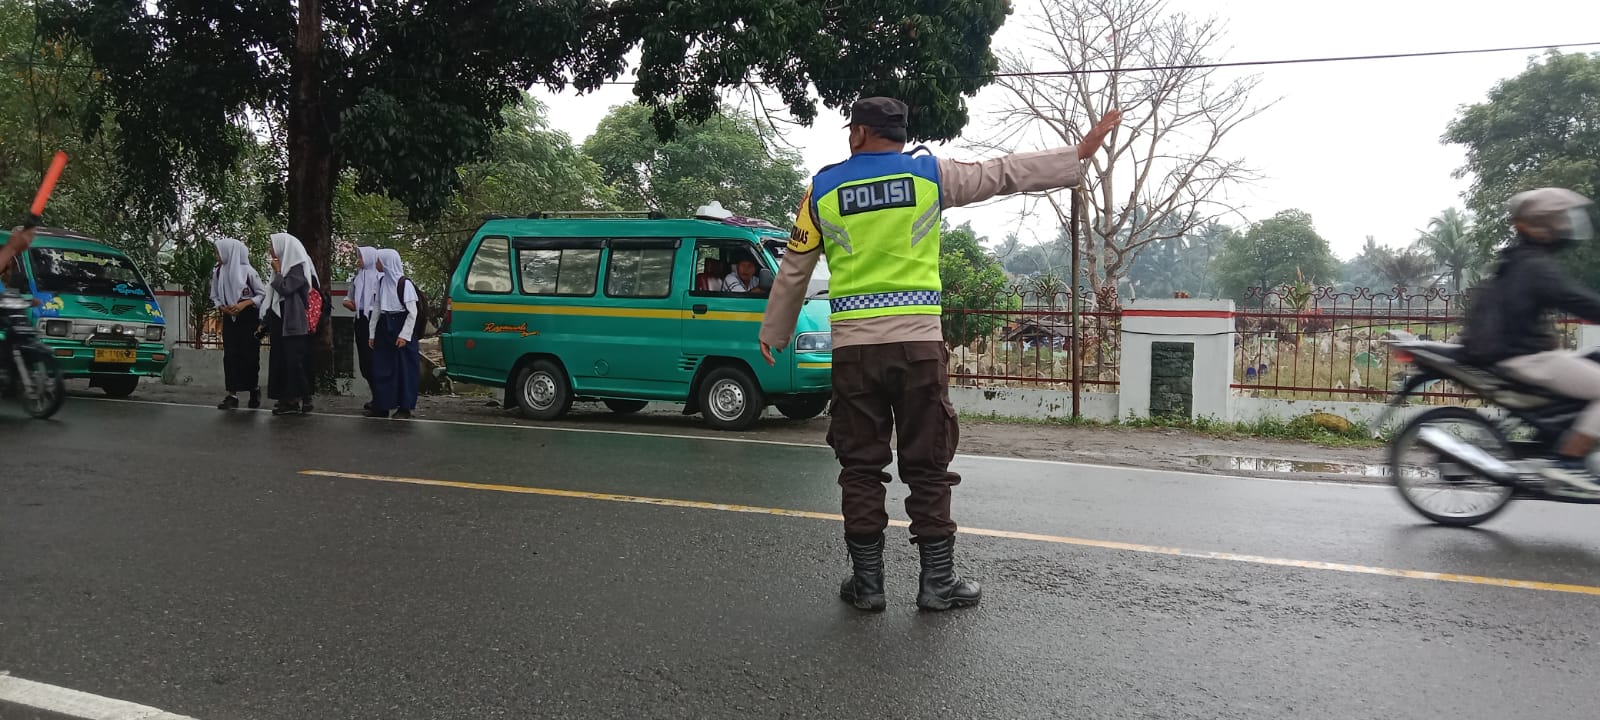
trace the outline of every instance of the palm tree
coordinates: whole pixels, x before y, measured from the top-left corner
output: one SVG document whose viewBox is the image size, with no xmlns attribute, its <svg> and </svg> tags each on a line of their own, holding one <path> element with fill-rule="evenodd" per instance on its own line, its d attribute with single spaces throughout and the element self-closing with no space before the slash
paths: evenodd
<svg viewBox="0 0 1600 720">
<path fill-rule="evenodd" d="M 1023 249 L 1021 242 L 1016 233 L 1011 233 L 1000 243 L 995 247 L 995 254 L 1000 261 L 1004 262 L 1018 255 Z"/>
<path fill-rule="evenodd" d="M 1377 289 L 1384 280 L 1377 268 L 1380 262 L 1391 255 L 1393 251 L 1377 243 L 1374 236 L 1367 235 L 1361 251 L 1350 260 L 1344 263 L 1341 272 L 1344 283 L 1351 288 Z"/>
<path fill-rule="evenodd" d="M 1417 246 L 1427 251 L 1438 265 L 1448 269 L 1452 290 L 1457 292 L 1461 291 L 1463 280 L 1474 281 L 1488 262 L 1490 254 L 1471 234 L 1471 223 L 1466 214 L 1454 208 L 1449 208 L 1429 221 L 1428 229 L 1420 234 Z"/>
<path fill-rule="evenodd" d="M 1426 253 L 1416 248 L 1408 248 L 1403 250 L 1389 252 L 1379 257 L 1374 264 L 1374 268 L 1378 275 L 1395 288 L 1417 288 L 1426 283 L 1437 267 L 1432 258 Z"/>
</svg>

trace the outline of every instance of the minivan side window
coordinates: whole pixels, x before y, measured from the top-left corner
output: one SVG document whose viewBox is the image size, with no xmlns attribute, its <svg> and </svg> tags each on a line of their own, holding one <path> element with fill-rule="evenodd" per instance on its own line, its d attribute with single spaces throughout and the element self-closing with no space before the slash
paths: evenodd
<svg viewBox="0 0 1600 720">
<path fill-rule="evenodd" d="M 766 261 L 756 253 L 754 245 L 746 241 L 723 239 L 701 239 L 696 242 L 694 263 L 695 281 L 690 292 L 691 296 L 749 297 L 749 293 L 727 291 L 725 279 L 735 273 L 737 261 L 742 258 L 755 259 L 758 272 L 766 267 Z"/>
<path fill-rule="evenodd" d="M 509 294 L 513 288 L 509 255 L 509 239 L 505 237 L 489 237 L 482 240 L 469 268 L 467 279 L 467 290 L 474 293 L 489 294 Z"/>
<path fill-rule="evenodd" d="M 625 246 L 612 248 L 607 272 L 606 293 L 607 297 L 638 298 L 666 298 L 671 294 L 674 262 L 677 251 L 675 247 L 657 245 L 653 247 Z"/>
<path fill-rule="evenodd" d="M 523 293 L 531 295 L 592 296 L 595 292 L 601 252 L 600 248 L 522 248 L 517 252 Z"/>
</svg>

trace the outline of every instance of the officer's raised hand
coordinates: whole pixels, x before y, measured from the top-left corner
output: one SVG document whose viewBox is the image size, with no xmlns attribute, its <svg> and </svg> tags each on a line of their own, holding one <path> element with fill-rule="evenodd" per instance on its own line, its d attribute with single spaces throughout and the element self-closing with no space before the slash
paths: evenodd
<svg viewBox="0 0 1600 720">
<path fill-rule="evenodd" d="M 1120 123 L 1121 115 L 1120 110 L 1112 110 L 1105 115 L 1090 131 L 1079 144 L 1077 155 L 1080 160 L 1085 160 L 1094 155 L 1101 147 L 1107 135 Z"/>
</svg>

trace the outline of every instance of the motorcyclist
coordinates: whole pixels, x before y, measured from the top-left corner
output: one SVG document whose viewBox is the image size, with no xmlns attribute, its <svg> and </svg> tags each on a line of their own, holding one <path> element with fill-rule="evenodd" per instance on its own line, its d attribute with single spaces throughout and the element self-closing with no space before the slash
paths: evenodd
<svg viewBox="0 0 1600 720">
<path fill-rule="evenodd" d="M 15 259 L 30 246 L 35 234 L 35 228 L 14 228 L 11 232 L 4 245 L 0 247 L 0 270 L 8 268 Z M 4 285 L 0 285 L 1 290 Z"/>
<path fill-rule="evenodd" d="M 1600 439 L 1600 364 L 1589 360 L 1580 353 L 1562 350 L 1547 315 L 1560 311 L 1593 323 L 1600 323 L 1600 296 L 1568 276 L 1555 255 L 1560 249 L 1594 238 L 1589 213 L 1591 200 L 1568 189 L 1542 188 L 1517 194 L 1507 202 L 1517 239 L 1501 253 L 1493 275 L 1474 295 L 1461 338 L 1467 355 L 1476 363 L 1494 366 L 1511 377 L 1567 396 L 1591 402 L 1558 445 L 1558 457 L 1540 469 L 1543 477 L 1577 489 L 1600 494 L 1600 480 L 1584 461 Z"/>
</svg>

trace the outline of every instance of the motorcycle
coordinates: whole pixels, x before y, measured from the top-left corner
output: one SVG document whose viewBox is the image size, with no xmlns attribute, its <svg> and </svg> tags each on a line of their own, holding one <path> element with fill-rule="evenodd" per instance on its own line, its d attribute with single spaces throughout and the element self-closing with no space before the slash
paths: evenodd
<svg viewBox="0 0 1600 720">
<path fill-rule="evenodd" d="M 40 419 L 50 418 L 62 405 L 66 395 L 62 371 L 50 348 L 39 340 L 39 332 L 29 315 L 34 303 L 14 289 L 6 289 L 0 296 L 0 359 L 0 390 L 5 396 L 18 398 L 29 416 Z"/>
<path fill-rule="evenodd" d="M 1391 398 L 1379 425 L 1429 383 L 1446 379 L 1460 385 L 1500 412 L 1492 414 L 1461 406 L 1438 407 L 1422 412 L 1403 426 L 1389 445 L 1390 474 L 1403 500 L 1418 513 L 1437 524 L 1462 527 L 1484 523 L 1505 509 L 1514 498 L 1581 504 L 1600 504 L 1600 493 L 1590 493 L 1542 478 L 1539 467 L 1557 457 L 1557 445 L 1588 402 L 1524 383 L 1492 367 L 1468 361 L 1460 345 L 1420 340 L 1408 333 L 1393 330 L 1386 341 L 1394 358 L 1415 368 Z M 1600 363 L 1600 349 L 1586 356 Z"/>
</svg>

